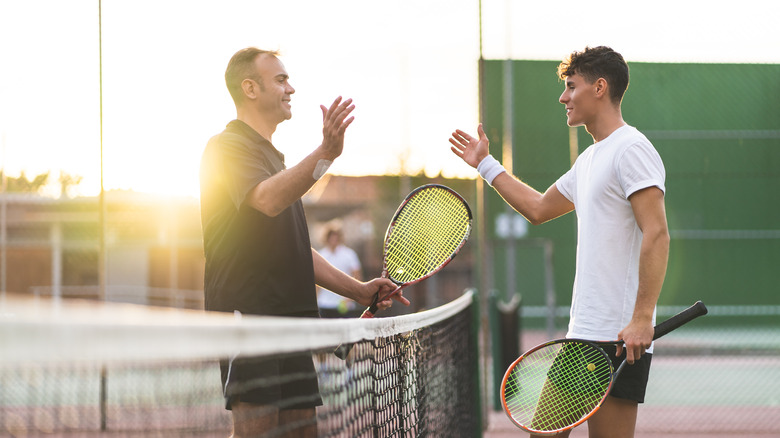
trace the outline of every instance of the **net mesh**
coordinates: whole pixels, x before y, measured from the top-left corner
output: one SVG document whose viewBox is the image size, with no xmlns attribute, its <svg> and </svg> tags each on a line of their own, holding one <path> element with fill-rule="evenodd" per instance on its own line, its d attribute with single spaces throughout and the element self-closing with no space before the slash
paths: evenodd
<svg viewBox="0 0 780 438">
<path fill-rule="evenodd" d="M 279 359 L 295 354 L 312 354 L 316 375 L 290 374 L 288 380 L 316 378 L 323 404 L 316 409 L 316 419 L 294 423 L 289 429 L 316 426 L 319 437 L 479 436 L 481 432 L 477 382 L 477 348 L 470 293 L 448 304 L 419 314 L 369 320 L 296 320 L 302 334 L 295 347 L 288 338 L 278 342 L 279 329 L 259 323 L 258 318 L 247 318 L 227 324 L 228 318 L 219 317 L 211 326 L 202 314 L 193 323 L 180 316 L 178 325 L 155 322 L 161 316 L 155 313 L 138 319 L 139 309 L 111 324 L 98 316 L 89 321 L 55 317 L 49 322 L 0 306 L 0 314 L 5 328 L 0 339 L 0 435 L 5 436 L 89 436 L 93 435 L 140 436 L 228 436 L 231 426 L 231 415 L 224 407 L 218 361 L 225 358 L 224 352 L 240 348 L 263 359 Z M 227 335 L 219 346 L 195 330 L 189 343 L 213 345 L 214 355 L 193 349 L 190 359 L 177 352 L 167 331 L 190 331 L 196 323 Z M 71 352 L 54 347 L 42 353 L 49 341 L 39 338 L 47 325 L 53 331 L 82 335 L 88 327 L 92 334 L 88 339 L 73 338 Z M 347 361 L 338 359 L 331 353 L 337 342 L 356 342 Z M 150 345 L 156 336 L 144 334 L 145 329 L 154 332 L 170 353 L 164 354 Z M 263 437 L 283 436 L 291 430 L 281 428 L 264 431 Z M 279 385 L 278 381 L 260 379 L 252 384 Z M 252 350 L 246 346 L 258 343 L 269 344 Z M 79 348 L 85 342 L 95 343 L 97 347 Z M 101 348 L 108 344 L 121 345 L 120 349 Z M 70 315 L 71 309 L 53 311 Z M 22 338 L 19 342 L 9 342 L 11 337 Z M 55 343 L 62 337 L 52 336 Z"/>
<path fill-rule="evenodd" d="M 471 222 L 471 215 L 464 201 L 447 189 L 436 186 L 430 186 L 417 191 L 401 209 L 388 232 L 385 245 L 386 267 L 389 277 L 400 284 L 419 279 L 433 272 L 444 264 L 469 237 Z"/>
</svg>

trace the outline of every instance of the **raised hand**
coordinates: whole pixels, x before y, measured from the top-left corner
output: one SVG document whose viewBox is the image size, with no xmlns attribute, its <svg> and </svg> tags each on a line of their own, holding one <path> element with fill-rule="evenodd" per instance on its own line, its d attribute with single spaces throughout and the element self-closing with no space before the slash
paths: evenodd
<svg viewBox="0 0 780 438">
<path fill-rule="evenodd" d="M 452 145 L 451 150 L 468 164 L 476 169 L 479 164 L 489 153 L 489 140 L 486 135 L 481 124 L 479 124 L 477 129 L 479 138 L 475 138 L 471 136 L 464 131 L 460 130 L 454 131 L 449 141 Z"/>
<path fill-rule="evenodd" d="M 347 128 L 354 120 L 354 116 L 348 117 L 355 107 L 352 103 L 352 99 L 347 99 L 342 102 L 342 97 L 338 96 L 331 105 L 330 108 L 320 105 L 323 115 L 323 141 L 321 147 L 327 159 L 332 160 L 341 155 L 343 149 L 345 132 Z"/>
</svg>

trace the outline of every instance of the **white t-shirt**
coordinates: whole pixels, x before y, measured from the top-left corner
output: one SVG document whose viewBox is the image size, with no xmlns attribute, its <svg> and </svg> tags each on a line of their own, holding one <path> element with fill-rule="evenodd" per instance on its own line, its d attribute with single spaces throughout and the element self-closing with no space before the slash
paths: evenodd
<svg viewBox="0 0 780 438">
<path fill-rule="evenodd" d="M 361 269 L 361 265 L 358 257 L 355 251 L 343 245 L 339 245 L 332 252 L 328 246 L 323 248 L 318 252 L 335 267 L 351 276 L 353 272 Z M 321 308 L 335 309 L 346 305 L 346 309 L 354 309 L 356 306 L 355 302 L 321 287 L 318 292 L 318 306 Z"/>
<path fill-rule="evenodd" d="M 567 337 L 594 340 L 613 340 L 632 318 L 638 289 L 639 257 L 643 234 L 637 225 L 629 199 L 634 192 L 655 185 L 665 192 L 665 170 L 661 158 L 649 140 L 635 128 L 625 124 L 605 139 L 590 146 L 578 157 L 573 167 L 556 182 L 557 189 L 574 204 L 577 217 L 577 237 L 576 270 Z"/>
</svg>

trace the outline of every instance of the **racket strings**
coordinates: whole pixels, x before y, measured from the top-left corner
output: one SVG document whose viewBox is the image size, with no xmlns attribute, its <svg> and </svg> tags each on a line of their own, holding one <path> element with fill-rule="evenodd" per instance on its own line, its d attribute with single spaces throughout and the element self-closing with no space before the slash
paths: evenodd
<svg viewBox="0 0 780 438">
<path fill-rule="evenodd" d="M 449 191 L 438 187 L 432 187 L 417 192 L 402 208 L 388 233 L 385 250 L 386 266 L 390 278 L 401 283 L 413 281 L 427 276 L 441 266 L 454 255 L 459 247 L 468 238 L 471 217 L 463 201 Z"/>
<path fill-rule="evenodd" d="M 564 429 L 576 423 L 596 408 L 604 397 L 609 386 L 612 369 L 607 357 L 600 349 L 589 344 L 567 342 L 548 345 L 534 351 L 517 364 L 506 381 L 504 391 L 507 412 L 518 424 L 533 431 L 548 432 Z"/>
</svg>

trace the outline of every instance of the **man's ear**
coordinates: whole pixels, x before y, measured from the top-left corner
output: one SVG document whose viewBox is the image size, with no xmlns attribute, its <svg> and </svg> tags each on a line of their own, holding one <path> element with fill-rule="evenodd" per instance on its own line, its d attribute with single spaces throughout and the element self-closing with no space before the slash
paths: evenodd
<svg viewBox="0 0 780 438">
<path fill-rule="evenodd" d="M 600 98 L 604 97 L 608 97 L 608 82 L 603 78 L 599 78 L 593 83 L 594 90 L 596 94 L 596 97 Z"/>
<path fill-rule="evenodd" d="M 255 81 L 251 79 L 247 78 L 242 81 L 241 86 L 245 97 L 249 99 L 253 99 L 257 96 L 259 88 L 259 84 Z"/>
</svg>

